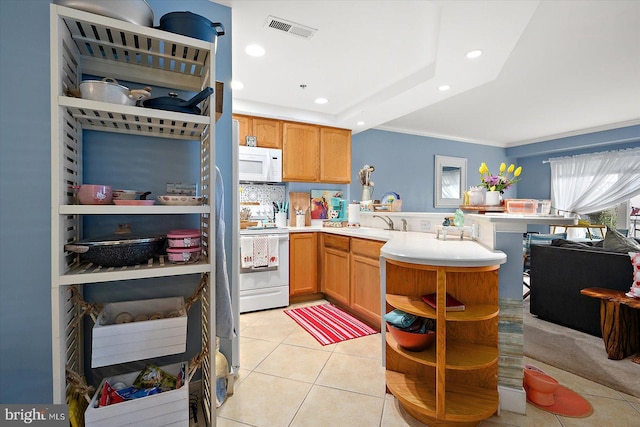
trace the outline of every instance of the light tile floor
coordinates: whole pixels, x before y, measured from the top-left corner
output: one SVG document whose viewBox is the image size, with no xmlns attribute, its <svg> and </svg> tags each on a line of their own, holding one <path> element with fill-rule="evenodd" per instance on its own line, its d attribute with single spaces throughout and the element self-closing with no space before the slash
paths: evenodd
<svg viewBox="0 0 640 427">
<path fill-rule="evenodd" d="M 342 427 L 379 427 L 424 426 L 404 412 L 392 395 L 385 393 L 384 370 L 381 364 L 381 339 L 379 334 L 326 346 L 322 346 L 280 309 L 276 309 L 240 315 L 240 372 L 235 384 L 234 393 L 218 410 L 217 426 L 224 427 L 255 426 L 264 427 L 301 426 Z M 526 416 L 506 411 L 480 423 L 480 427 L 505 426 L 557 427 L 578 426 L 610 426 L 623 427 L 640 426 L 640 399 L 616 391 L 534 360 L 525 358 L 525 362 L 539 367 L 564 385 L 585 397 L 594 408 L 593 414 L 585 418 L 573 418 L 556 416 L 527 403 Z M 316 301 L 299 305 L 313 305 L 326 301 Z"/>
</svg>

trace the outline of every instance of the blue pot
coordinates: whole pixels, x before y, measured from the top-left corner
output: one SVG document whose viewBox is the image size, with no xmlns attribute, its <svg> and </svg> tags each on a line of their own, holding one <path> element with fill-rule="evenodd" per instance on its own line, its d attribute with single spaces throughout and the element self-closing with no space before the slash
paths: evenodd
<svg viewBox="0 0 640 427">
<path fill-rule="evenodd" d="M 214 43 L 217 37 L 225 34 L 224 29 L 221 23 L 214 23 L 202 16 L 189 12 L 171 12 L 164 15 L 160 18 L 160 25 L 156 28 L 166 31 Z"/>
</svg>

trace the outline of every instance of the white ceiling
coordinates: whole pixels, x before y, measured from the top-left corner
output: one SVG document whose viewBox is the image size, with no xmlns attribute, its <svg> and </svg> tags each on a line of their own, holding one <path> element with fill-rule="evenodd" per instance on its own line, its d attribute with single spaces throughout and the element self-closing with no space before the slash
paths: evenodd
<svg viewBox="0 0 640 427">
<path fill-rule="evenodd" d="M 233 92 L 234 112 L 310 122 L 353 129 L 354 133 L 373 128 L 500 146 L 510 146 L 640 123 L 640 1 L 473 1 L 283 0 L 212 0 L 233 8 L 233 78 L 246 85 L 243 90 Z M 306 39 L 264 26 L 269 15 L 318 30 L 311 38 Z M 249 57 L 243 49 L 253 42 L 265 47 L 266 54 L 259 58 Z M 479 48 L 484 52 L 480 58 L 468 60 L 465 53 Z M 322 106 L 313 103 L 316 97 L 325 97 L 330 101 Z M 443 83 L 452 86 L 448 92 L 437 90 Z"/>
</svg>

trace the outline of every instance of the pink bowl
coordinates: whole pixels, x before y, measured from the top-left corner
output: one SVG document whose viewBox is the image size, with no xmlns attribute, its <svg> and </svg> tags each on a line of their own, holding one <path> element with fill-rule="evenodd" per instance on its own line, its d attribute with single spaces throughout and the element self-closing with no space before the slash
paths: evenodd
<svg viewBox="0 0 640 427">
<path fill-rule="evenodd" d="M 196 262 L 199 258 L 201 251 L 201 247 L 195 247 L 191 248 L 167 248 L 167 255 L 170 262 L 180 264 L 192 263 Z"/>
<path fill-rule="evenodd" d="M 400 347 L 410 351 L 422 351 L 429 347 L 435 341 L 435 331 L 429 331 L 426 333 L 416 333 L 404 331 L 393 326 L 387 322 L 387 328 Z"/>
<path fill-rule="evenodd" d="M 200 230 L 194 229 L 182 229 L 178 230 L 171 230 L 167 235 L 168 244 L 170 248 L 182 248 L 199 247 L 201 240 Z"/>
<path fill-rule="evenodd" d="M 77 193 L 80 204 L 87 205 L 103 205 L 112 204 L 112 189 L 110 186 L 102 185 L 96 185 L 84 184 L 79 187 Z"/>
</svg>

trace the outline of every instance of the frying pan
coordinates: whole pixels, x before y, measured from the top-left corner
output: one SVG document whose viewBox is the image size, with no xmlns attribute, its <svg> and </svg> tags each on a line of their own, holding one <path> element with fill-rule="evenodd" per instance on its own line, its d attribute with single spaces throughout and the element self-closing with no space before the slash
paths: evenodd
<svg viewBox="0 0 640 427">
<path fill-rule="evenodd" d="M 211 95 L 214 91 L 211 87 L 207 87 L 193 97 L 188 101 L 178 98 L 178 94 L 174 92 L 169 92 L 169 96 L 165 96 L 156 98 L 148 99 L 143 102 L 144 107 L 178 112 L 192 114 L 200 114 L 202 110 L 196 105 Z"/>
</svg>

